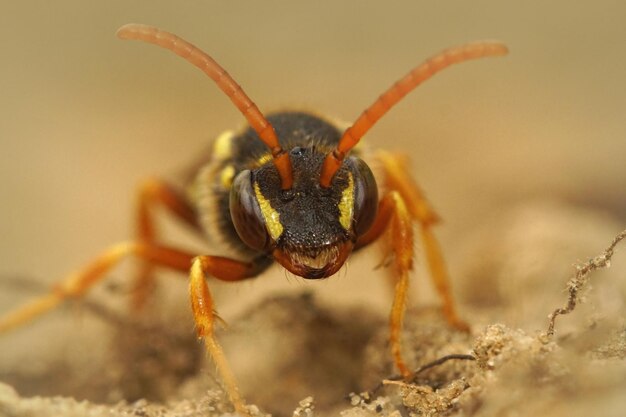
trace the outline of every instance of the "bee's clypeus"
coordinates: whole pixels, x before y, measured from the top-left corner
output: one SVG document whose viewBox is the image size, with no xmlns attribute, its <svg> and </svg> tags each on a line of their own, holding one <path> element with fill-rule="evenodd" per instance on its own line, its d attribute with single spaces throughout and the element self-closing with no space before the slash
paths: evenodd
<svg viewBox="0 0 626 417">
<path fill-rule="evenodd" d="M 431 228 L 439 219 L 411 177 L 402 157 L 380 150 L 367 155 L 376 162 L 376 178 L 355 147 L 372 126 L 392 107 L 419 84 L 450 65 L 472 59 L 506 54 L 506 46 L 495 42 L 476 42 L 445 50 L 416 67 L 390 87 L 346 129 L 312 113 L 283 111 L 265 117 L 227 72 L 207 54 L 177 36 L 150 26 L 131 24 L 118 29 L 119 38 L 143 40 L 173 51 L 205 72 L 227 96 L 245 117 L 248 127 L 239 132 L 226 132 L 216 139 L 209 161 L 198 169 L 186 192 L 178 190 L 159 180 L 149 180 L 138 190 L 137 229 L 134 240 L 113 245 L 80 270 L 60 281 L 53 291 L 0 317 L 0 333 L 20 326 L 54 308 L 69 298 L 80 296 L 105 277 L 107 272 L 123 258 L 133 256 L 141 260 L 133 286 L 132 305 L 134 311 L 142 307 L 154 284 L 154 266 L 166 267 L 189 273 L 190 299 L 197 331 L 214 361 L 235 409 L 242 415 L 249 414 L 224 354 L 214 335 L 215 308 L 207 280 L 237 281 L 255 277 L 275 261 L 294 274 L 308 279 L 329 278 L 342 267 L 351 253 L 375 241 L 385 233 L 391 237 L 384 240 L 389 247 L 396 284 L 390 319 L 390 346 L 394 364 L 405 378 L 412 372 L 402 356 L 400 334 L 407 293 L 409 273 L 413 265 L 413 225 L 418 225 L 432 279 L 443 302 L 443 313 L 450 324 L 462 329 L 468 329 L 454 308 L 444 262 Z M 199 255 L 164 245 L 156 230 L 150 208 L 163 205 L 169 212 L 208 237 L 228 247 L 232 256 Z"/>
</svg>

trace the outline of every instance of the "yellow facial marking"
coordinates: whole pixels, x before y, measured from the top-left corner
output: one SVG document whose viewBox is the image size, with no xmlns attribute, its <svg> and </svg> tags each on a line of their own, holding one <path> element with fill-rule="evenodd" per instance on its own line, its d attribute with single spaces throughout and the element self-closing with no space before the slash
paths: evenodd
<svg viewBox="0 0 626 417">
<path fill-rule="evenodd" d="M 234 175 L 235 175 L 235 169 L 232 165 L 228 165 L 221 171 L 220 176 L 220 181 L 223 188 L 228 189 L 231 187 Z"/>
<path fill-rule="evenodd" d="M 351 226 L 353 214 L 354 204 L 354 181 L 351 173 L 348 173 L 348 178 L 349 182 L 347 187 L 343 190 L 341 199 L 338 206 L 340 212 L 340 216 L 339 220 L 342 227 L 347 231 L 349 231 Z"/>
<path fill-rule="evenodd" d="M 220 160 L 224 160 L 230 158 L 232 154 L 231 146 L 234 135 L 233 131 L 228 130 L 219 135 L 215 140 L 213 146 L 213 155 L 216 159 Z"/>
<path fill-rule="evenodd" d="M 283 232 L 283 227 L 280 221 L 280 215 L 276 210 L 272 208 L 270 203 L 263 195 L 260 190 L 258 183 L 254 183 L 254 188 L 255 194 L 265 221 L 266 226 L 269 232 L 272 239 L 276 241 L 280 237 Z"/>
</svg>

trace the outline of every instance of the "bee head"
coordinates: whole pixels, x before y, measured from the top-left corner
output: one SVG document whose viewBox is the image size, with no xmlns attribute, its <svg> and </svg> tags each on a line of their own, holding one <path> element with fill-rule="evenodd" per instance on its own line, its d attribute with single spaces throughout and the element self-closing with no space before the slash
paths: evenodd
<svg viewBox="0 0 626 417">
<path fill-rule="evenodd" d="M 293 166 L 293 186 L 287 190 L 281 189 L 281 179 L 273 165 L 267 164 L 257 169 L 242 171 L 235 179 L 231 188 L 230 203 L 231 218 L 240 237 L 246 244 L 257 250 L 271 253 L 278 262 L 292 273 L 310 279 L 326 278 L 339 270 L 353 249 L 356 239 L 368 230 L 373 222 L 377 212 L 378 196 L 377 186 L 372 173 L 366 164 L 357 157 L 346 158 L 334 177 L 330 187 L 322 187 L 319 180 L 321 169 L 326 153 L 312 147 L 294 147 L 288 152 Z"/>
<path fill-rule="evenodd" d="M 283 149 L 274 128 L 231 76 L 210 56 L 176 35 L 146 25 L 130 24 L 120 28 L 117 33 L 120 38 L 142 40 L 167 49 L 183 57 L 207 74 L 230 99 L 246 118 L 250 126 L 271 152 L 272 164 L 266 164 L 257 169 L 240 171 L 231 188 L 230 210 L 235 229 L 243 241 L 254 249 L 272 253 L 276 260 L 293 273 L 311 279 L 328 277 L 338 270 L 352 250 L 357 238 L 372 225 L 377 209 L 377 188 L 372 174 L 366 164 L 357 158 L 348 156 L 350 151 L 379 119 L 414 88 L 448 66 L 472 59 L 507 54 L 507 46 L 492 42 L 476 42 L 445 50 L 416 67 L 382 94 L 344 133 L 333 150 L 325 149 L 325 153 L 318 152 L 314 147 Z"/>
</svg>

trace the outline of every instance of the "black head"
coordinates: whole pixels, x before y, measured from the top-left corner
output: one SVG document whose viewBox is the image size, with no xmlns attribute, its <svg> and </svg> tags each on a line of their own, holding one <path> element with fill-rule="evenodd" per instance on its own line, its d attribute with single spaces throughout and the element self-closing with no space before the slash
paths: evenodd
<svg viewBox="0 0 626 417">
<path fill-rule="evenodd" d="M 230 99 L 246 118 L 256 136 L 270 151 L 272 164 L 264 164 L 258 169 L 240 171 L 233 185 L 230 200 L 231 216 L 236 230 L 243 241 L 254 249 L 270 252 L 287 269 L 306 278 L 319 278 L 331 275 L 339 269 L 351 251 L 357 237 L 370 227 L 376 214 L 377 192 L 375 181 L 368 167 L 359 159 L 346 157 L 363 136 L 383 115 L 419 84 L 450 65 L 471 59 L 507 54 L 506 45 L 490 42 L 476 42 L 445 50 L 416 67 L 395 83 L 367 108 L 332 147 L 320 152 L 313 147 L 305 148 L 287 147 L 275 130 L 272 122 L 268 121 L 232 77 L 210 56 L 176 35 L 145 25 L 130 24 L 120 28 L 117 33 L 120 38 L 142 40 L 170 50 L 186 59 L 207 74 Z"/>
<path fill-rule="evenodd" d="M 330 276 L 339 270 L 351 252 L 358 237 L 369 229 L 376 215 L 378 199 L 377 186 L 372 173 L 365 163 L 357 157 L 346 158 L 341 168 L 334 177 L 330 187 L 322 187 L 319 180 L 321 167 L 327 152 L 314 146 L 290 148 L 289 153 L 293 168 L 293 186 L 288 190 L 282 190 L 280 176 L 273 165 L 267 164 L 257 169 L 242 171 L 235 179 L 231 190 L 230 205 L 231 216 L 238 234 L 245 243 L 255 249 L 271 253 L 278 262 L 291 272 L 308 279 L 316 279 Z"/>
</svg>

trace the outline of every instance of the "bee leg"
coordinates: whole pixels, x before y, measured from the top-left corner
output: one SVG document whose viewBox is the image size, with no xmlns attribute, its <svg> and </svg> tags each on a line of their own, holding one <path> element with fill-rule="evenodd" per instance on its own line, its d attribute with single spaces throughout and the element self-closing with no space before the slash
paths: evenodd
<svg viewBox="0 0 626 417">
<path fill-rule="evenodd" d="M 147 245 L 140 242 L 123 242 L 112 246 L 103 252 L 85 267 L 75 273 L 70 275 L 58 283 L 49 294 L 43 295 L 16 309 L 0 316 L 0 333 L 21 326 L 53 309 L 68 299 L 81 296 L 94 285 L 106 277 L 106 273 L 121 260 L 131 254 L 154 264 L 182 271 L 187 271 L 194 256 L 171 248 Z"/>
<path fill-rule="evenodd" d="M 153 178 L 143 181 L 137 190 L 136 221 L 136 241 L 149 245 L 155 245 L 157 241 L 153 209 L 158 205 L 162 206 L 196 230 L 200 230 L 193 208 L 189 205 L 184 196 L 168 184 L 161 180 Z M 154 269 L 154 263 L 142 258 L 139 263 L 134 280 L 131 304 L 135 311 L 139 311 L 155 288 Z"/>
<path fill-rule="evenodd" d="M 428 265 L 433 283 L 443 303 L 443 313 L 448 323 L 459 330 L 470 331 L 467 323 L 459 317 L 455 307 L 447 271 L 440 246 L 432 231 L 432 226 L 441 219 L 432 208 L 416 183 L 409 175 L 406 165 L 406 158 L 383 151 L 377 153 L 377 157 L 381 161 L 385 174 L 385 187 L 389 190 L 396 190 L 402 197 L 406 204 L 412 218 L 420 223 L 420 232 L 423 243 Z"/>
<path fill-rule="evenodd" d="M 226 258 L 211 256 L 199 256 L 194 258 L 190 272 L 190 298 L 198 337 L 203 339 L 207 351 L 213 360 L 222 379 L 229 397 L 237 412 L 244 416 L 250 415 L 241 396 L 234 376 L 221 347 L 214 335 L 214 321 L 219 318 L 215 312 L 213 300 L 204 276 L 209 275 L 221 280 L 230 281 L 236 281 L 256 276 L 262 268 L 260 264 L 240 262 Z"/>
<path fill-rule="evenodd" d="M 380 201 L 377 216 L 370 230 L 357 241 L 357 248 L 364 246 L 380 237 L 388 228 L 390 235 L 389 243 L 394 256 L 393 259 L 394 271 L 396 275 L 394 297 L 390 317 L 390 344 L 394 363 L 403 376 L 408 376 L 412 373 L 403 359 L 401 349 L 401 334 L 409 283 L 409 273 L 412 268 L 414 255 L 413 246 L 413 231 L 411 215 L 401 195 L 396 191 L 389 191 Z"/>
</svg>

